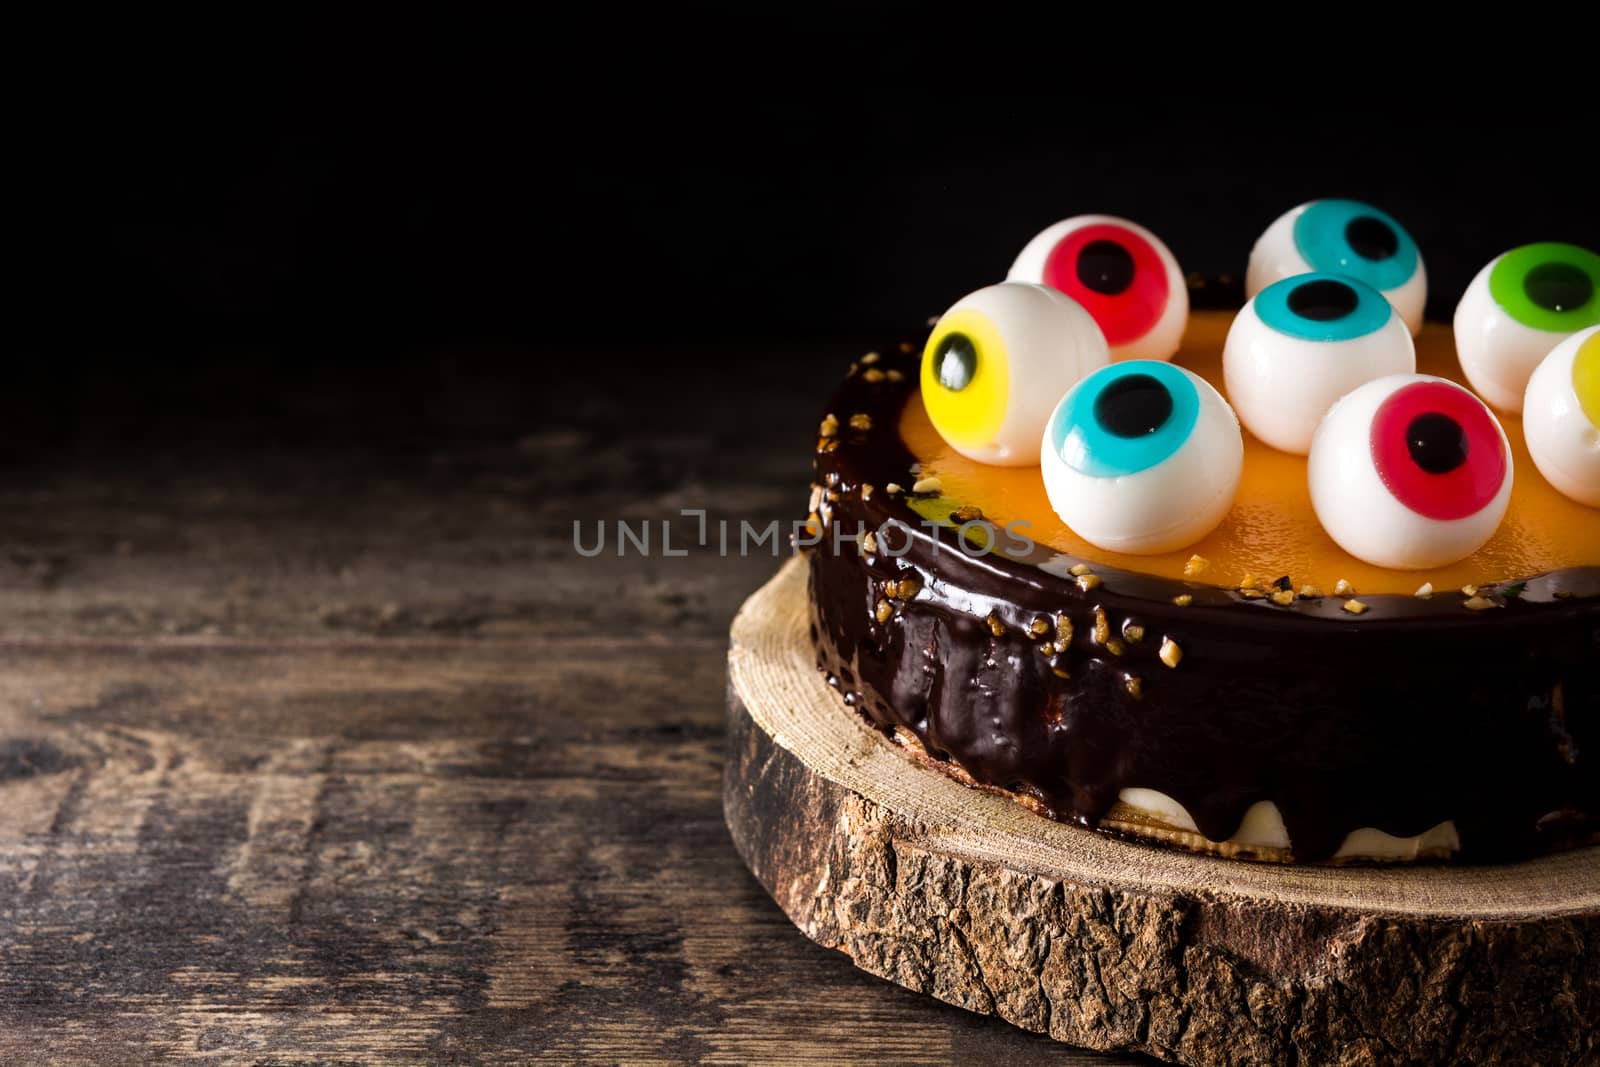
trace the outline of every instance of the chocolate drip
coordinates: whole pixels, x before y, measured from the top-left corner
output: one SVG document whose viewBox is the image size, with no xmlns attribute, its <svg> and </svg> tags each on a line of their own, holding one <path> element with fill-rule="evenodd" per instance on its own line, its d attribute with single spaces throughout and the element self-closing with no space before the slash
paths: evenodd
<svg viewBox="0 0 1600 1067">
<path fill-rule="evenodd" d="M 1033 796 L 1057 819 L 1097 826 L 1126 787 L 1157 789 L 1183 804 L 1204 836 L 1220 841 L 1234 834 L 1252 803 L 1271 799 L 1284 819 L 1297 861 L 1331 858 L 1350 831 L 1366 826 L 1407 837 L 1453 819 L 1461 839 L 1461 860 L 1479 862 L 1521 857 L 1594 839 L 1600 829 L 1600 630 L 1600 567 L 1578 567 L 1478 591 L 1504 606 L 1490 613 L 1468 612 L 1457 594 L 1364 597 L 1370 612 L 1355 621 L 1332 598 L 1276 605 L 1229 590 L 1093 565 L 1100 584 L 1076 582 L 1067 559 L 1042 546 L 972 558 L 953 527 L 930 532 L 904 501 L 881 487 L 907 482 L 913 458 L 894 429 L 917 380 L 914 355 L 885 358 L 901 375 L 850 378 L 834 397 L 829 410 L 869 413 L 874 430 L 817 454 L 818 481 L 838 493 L 826 518 L 849 533 L 897 522 L 894 555 L 823 543 L 811 560 L 813 631 L 821 665 L 862 715 L 884 730 L 909 729 L 936 758 L 952 760 L 979 782 Z M 1164 637 L 1183 649 L 1176 670 L 1159 658 Z M 1141 641 L 1121 636 L 1125 623 L 1142 628 Z M 1071 624 L 1071 639 L 1059 647 L 1063 617 Z M 878 487 L 863 501 L 862 484 Z"/>
</svg>

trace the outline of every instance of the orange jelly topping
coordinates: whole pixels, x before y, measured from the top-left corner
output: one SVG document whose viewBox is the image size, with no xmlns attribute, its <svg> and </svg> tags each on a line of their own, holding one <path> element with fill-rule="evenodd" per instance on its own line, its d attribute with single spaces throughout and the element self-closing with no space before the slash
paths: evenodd
<svg viewBox="0 0 1600 1067">
<path fill-rule="evenodd" d="M 1535 575 L 1562 568 L 1600 564 L 1600 511 L 1574 502 L 1548 485 L 1528 456 L 1520 417 L 1498 414 L 1511 446 L 1514 483 L 1508 512 L 1495 535 L 1473 555 L 1452 565 L 1411 572 L 1373 566 L 1347 554 L 1324 532 L 1311 507 L 1304 457 L 1278 452 L 1244 432 L 1245 451 L 1242 481 L 1233 507 L 1220 526 L 1201 541 L 1178 552 L 1143 557 L 1105 551 L 1081 539 L 1055 515 L 1047 499 L 1038 467 L 994 467 L 969 460 L 947 446 L 930 422 L 918 393 L 906 404 L 899 426 L 904 442 L 921 463 L 923 474 L 940 478 L 941 498 L 914 501 L 919 513 L 943 521 L 960 506 L 980 507 L 986 518 L 1066 554 L 1123 569 L 1229 587 L 1251 575 L 1263 586 L 1287 575 L 1296 588 L 1312 584 L 1330 595 L 1339 579 L 1349 582 L 1360 593 L 1413 594 L 1426 582 L 1438 591 Z M 1175 362 L 1205 378 L 1224 394 L 1221 355 L 1232 312 L 1195 312 Z M 1416 339 L 1417 371 L 1464 383 L 1449 326 L 1429 323 Z M 1189 565 L 1194 554 L 1206 561 L 1201 570 Z"/>
</svg>

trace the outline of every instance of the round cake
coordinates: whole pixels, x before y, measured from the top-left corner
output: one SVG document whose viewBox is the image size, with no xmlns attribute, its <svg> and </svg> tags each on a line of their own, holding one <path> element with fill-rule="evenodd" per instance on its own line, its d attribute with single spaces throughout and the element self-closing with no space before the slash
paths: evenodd
<svg viewBox="0 0 1600 1067">
<path fill-rule="evenodd" d="M 975 787 L 1006 793 L 1041 815 L 1112 833 L 1236 857 L 1287 862 L 1499 861 L 1600 840 L 1600 511 L 1569 499 L 1537 475 L 1516 416 L 1501 419 L 1515 477 L 1504 519 L 1488 542 L 1464 559 L 1420 570 L 1385 569 L 1346 554 L 1318 522 L 1307 486 L 1307 458 L 1274 450 L 1247 434 L 1237 494 L 1221 525 L 1183 550 L 1136 556 L 1103 550 L 1080 538 L 1053 511 L 1037 467 L 987 465 L 955 451 L 935 430 L 922 399 L 921 345 L 908 343 L 862 357 L 830 400 L 817 439 L 809 544 L 812 635 L 821 668 L 849 706 L 918 760 Z M 1193 312 L 1173 363 L 1224 392 L 1222 354 L 1233 312 Z M 1448 326 L 1424 324 L 1415 338 L 1417 372 L 1463 382 Z"/>
</svg>

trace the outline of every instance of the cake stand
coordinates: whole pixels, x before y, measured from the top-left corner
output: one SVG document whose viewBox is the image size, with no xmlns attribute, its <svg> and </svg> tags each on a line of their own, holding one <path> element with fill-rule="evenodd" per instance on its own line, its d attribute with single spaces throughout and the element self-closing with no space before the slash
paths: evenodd
<svg viewBox="0 0 1600 1067">
<path fill-rule="evenodd" d="M 1600 1054 L 1600 846 L 1499 866 L 1283 866 L 1224 859 L 1135 843 L 1047 819 L 925 767 L 852 714 L 819 674 L 808 633 L 805 558 L 797 558 L 745 603 L 731 629 L 724 809 L 734 843 L 752 872 L 806 937 L 847 954 L 859 968 L 917 991 L 1083 1048 L 1135 1051 L 1182 1064 L 1593 1064 Z"/>
</svg>

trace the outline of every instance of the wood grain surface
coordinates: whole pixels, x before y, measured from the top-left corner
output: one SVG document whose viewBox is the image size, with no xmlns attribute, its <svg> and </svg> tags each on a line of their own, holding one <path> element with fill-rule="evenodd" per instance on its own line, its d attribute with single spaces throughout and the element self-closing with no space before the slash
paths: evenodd
<svg viewBox="0 0 1600 1067">
<path fill-rule="evenodd" d="M 107 1063 L 1140 1063 L 1075 1051 L 872 978 L 798 933 L 738 860 L 722 820 L 727 625 L 740 601 L 778 568 L 772 556 L 577 557 L 572 522 L 656 519 L 704 507 L 712 520 L 791 521 L 803 508 L 815 415 L 827 387 L 857 350 L 709 359 L 660 354 L 622 375 L 608 358 L 461 352 L 382 370 L 284 372 L 261 360 L 221 359 L 202 375 L 153 374 L 134 397 L 84 376 L 75 395 L 8 403 L 28 431 L 0 454 L 0 1064 Z M 523 365 L 533 357 L 570 368 L 542 382 Z"/>
</svg>

